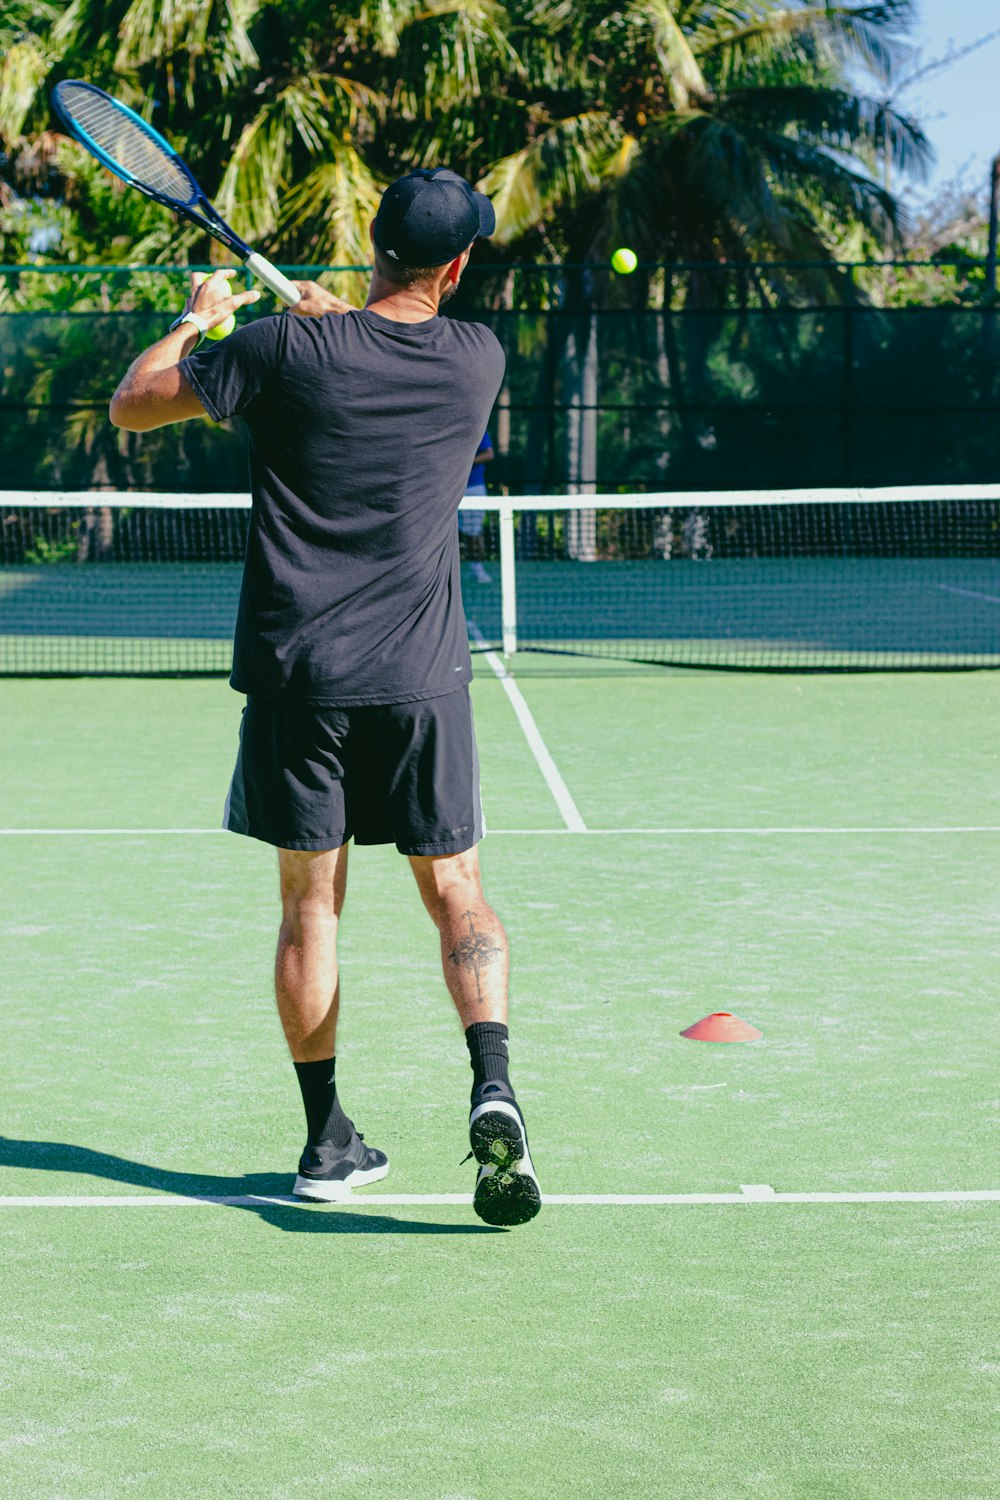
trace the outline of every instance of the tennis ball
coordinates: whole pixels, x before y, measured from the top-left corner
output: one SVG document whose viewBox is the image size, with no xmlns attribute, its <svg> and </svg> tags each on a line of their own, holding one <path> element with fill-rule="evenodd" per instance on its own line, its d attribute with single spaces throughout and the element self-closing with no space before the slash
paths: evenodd
<svg viewBox="0 0 1000 1500">
<path fill-rule="evenodd" d="M 224 322 L 206 331 L 205 337 L 210 340 L 215 341 L 223 339 L 233 332 L 236 326 L 236 319 L 235 314 L 231 314 Z"/>
<path fill-rule="evenodd" d="M 623 247 L 616 250 L 611 257 L 611 263 L 615 271 L 621 274 L 629 274 L 635 270 L 638 263 L 636 254 L 632 249 Z"/>
</svg>

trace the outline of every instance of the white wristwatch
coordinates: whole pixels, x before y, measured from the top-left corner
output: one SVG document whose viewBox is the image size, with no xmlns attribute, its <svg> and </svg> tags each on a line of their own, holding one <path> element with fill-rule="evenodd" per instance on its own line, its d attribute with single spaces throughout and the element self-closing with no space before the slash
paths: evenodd
<svg viewBox="0 0 1000 1500">
<path fill-rule="evenodd" d="M 189 322 L 198 332 L 200 339 L 204 337 L 207 331 L 208 325 L 205 319 L 192 311 L 185 311 L 170 324 L 168 332 L 171 332 Z"/>
</svg>

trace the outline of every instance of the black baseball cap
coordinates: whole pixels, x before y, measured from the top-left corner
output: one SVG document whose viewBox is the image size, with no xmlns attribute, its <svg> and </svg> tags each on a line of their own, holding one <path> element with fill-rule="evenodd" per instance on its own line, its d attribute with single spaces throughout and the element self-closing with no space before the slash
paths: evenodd
<svg viewBox="0 0 1000 1500">
<path fill-rule="evenodd" d="M 415 169 L 390 185 L 383 194 L 374 223 L 374 242 L 378 249 L 401 265 L 412 267 L 431 267 L 448 264 L 467 249 L 477 237 L 488 237 L 494 232 L 496 223 L 493 207 L 486 196 L 474 190 L 464 178 L 447 168 Z"/>
</svg>

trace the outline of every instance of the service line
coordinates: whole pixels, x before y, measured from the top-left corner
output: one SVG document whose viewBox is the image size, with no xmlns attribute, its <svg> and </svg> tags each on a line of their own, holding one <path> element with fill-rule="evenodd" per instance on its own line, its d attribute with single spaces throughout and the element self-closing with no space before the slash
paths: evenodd
<svg viewBox="0 0 1000 1500">
<path fill-rule="evenodd" d="M 1000 1189 L 915 1191 L 802 1192 L 780 1193 L 765 1184 L 742 1185 L 740 1192 L 668 1194 L 542 1194 L 545 1206 L 657 1207 L 662 1206 L 819 1204 L 944 1203 L 1000 1201 Z M 133 1193 L 112 1195 L 0 1196 L 0 1208 L 139 1208 L 225 1206 L 245 1208 L 290 1207 L 312 1209 L 319 1207 L 381 1208 L 403 1206 L 470 1206 L 470 1193 L 380 1194 L 351 1195 L 334 1205 L 322 1205 L 283 1195 L 145 1195 Z"/>
<path fill-rule="evenodd" d="M 688 838 L 711 837 L 850 836 L 902 836 L 1000 834 L 1000 825 L 868 826 L 743 826 L 594 828 L 570 823 L 567 818 L 567 826 L 542 828 L 489 828 L 488 835 L 507 837 L 556 837 L 571 834 L 598 837 L 637 837 Z M 128 828 L 116 827 L 74 828 L 26 828 L 0 828 L 0 837 L 177 837 L 222 835 L 228 831 L 221 828 Z"/>
</svg>

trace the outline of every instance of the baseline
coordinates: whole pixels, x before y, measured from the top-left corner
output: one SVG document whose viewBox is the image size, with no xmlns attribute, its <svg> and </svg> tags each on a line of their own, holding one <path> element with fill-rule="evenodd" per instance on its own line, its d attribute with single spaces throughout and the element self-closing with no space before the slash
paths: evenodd
<svg viewBox="0 0 1000 1500">
<path fill-rule="evenodd" d="M 1000 1189 L 920 1191 L 797 1192 L 779 1193 L 767 1185 L 743 1185 L 739 1192 L 670 1194 L 543 1194 L 543 1204 L 555 1206 L 650 1206 L 810 1204 L 921 1203 L 1000 1202 Z M 284 1195 L 132 1195 L 0 1196 L 0 1208 L 161 1207 L 223 1206 L 254 1207 L 273 1205 L 312 1209 L 323 1205 Z M 468 1206 L 472 1200 L 469 1193 L 390 1194 L 349 1195 L 337 1202 L 355 1207 L 410 1206 Z"/>
</svg>

